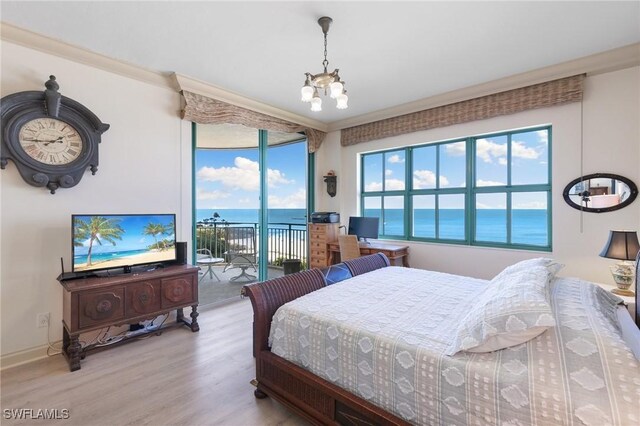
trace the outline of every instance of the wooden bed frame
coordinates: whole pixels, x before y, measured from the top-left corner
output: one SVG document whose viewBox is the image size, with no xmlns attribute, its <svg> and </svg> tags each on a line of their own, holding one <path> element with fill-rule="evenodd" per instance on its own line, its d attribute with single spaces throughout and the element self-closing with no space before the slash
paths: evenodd
<svg viewBox="0 0 640 426">
<path fill-rule="evenodd" d="M 254 393 L 257 398 L 271 397 L 314 424 L 383 425 L 406 425 L 410 424 L 357 396 L 272 353 L 267 345 L 272 318 L 278 308 L 287 302 L 327 286 L 322 270 L 318 268 L 243 287 L 244 294 L 250 297 L 254 311 L 253 331 L 254 335 L 254 355 L 256 359 L 256 389 Z M 389 266 L 389 261 L 384 255 L 376 254 L 344 262 L 353 276 L 383 267 Z"/>
<path fill-rule="evenodd" d="M 254 311 L 254 344 L 253 349 L 256 360 L 256 389 L 254 393 L 257 398 L 271 397 L 314 424 L 383 425 L 407 425 L 410 424 L 394 415 L 274 354 L 269 349 L 268 340 L 272 318 L 278 308 L 288 302 L 326 286 L 331 280 L 326 279 L 321 270 L 313 269 L 271 280 L 245 286 L 242 293 L 250 297 Z M 390 265 L 384 255 L 376 254 L 348 261 L 335 266 L 346 265 L 353 276 Z M 640 291 L 640 252 L 636 260 L 636 295 L 635 322 L 640 328 Z"/>
</svg>

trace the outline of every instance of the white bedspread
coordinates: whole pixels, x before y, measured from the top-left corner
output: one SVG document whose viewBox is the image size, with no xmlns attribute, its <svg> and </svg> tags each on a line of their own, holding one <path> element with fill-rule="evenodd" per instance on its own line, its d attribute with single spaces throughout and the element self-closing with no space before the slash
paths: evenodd
<svg viewBox="0 0 640 426">
<path fill-rule="evenodd" d="M 552 305 L 558 325 L 525 344 L 492 353 L 444 355 L 460 320 L 479 293 L 483 291 L 487 281 L 409 268 L 387 267 L 321 289 L 282 306 L 274 315 L 270 339 L 272 352 L 414 424 L 499 425 L 630 425 L 640 423 L 640 365 L 622 340 L 617 324 L 615 300 L 598 287 L 576 279 L 559 279 L 551 283 Z"/>
</svg>

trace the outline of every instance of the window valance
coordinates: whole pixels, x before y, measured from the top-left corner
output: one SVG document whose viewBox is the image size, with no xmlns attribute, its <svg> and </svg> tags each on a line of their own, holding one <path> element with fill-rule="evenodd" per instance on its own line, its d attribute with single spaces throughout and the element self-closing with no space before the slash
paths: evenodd
<svg viewBox="0 0 640 426">
<path fill-rule="evenodd" d="M 574 76 L 551 81 L 511 90 L 420 111 L 348 128 L 341 130 L 341 146 L 348 146 L 368 141 L 425 130 L 506 115 L 528 110 L 580 101 L 583 95 L 583 85 L 585 74 Z"/>
<path fill-rule="evenodd" d="M 303 132 L 307 138 L 309 152 L 314 152 L 318 149 L 327 133 L 295 123 L 280 119 L 221 101 L 184 90 L 182 92 L 185 102 L 181 114 L 182 118 L 199 124 L 238 124 L 253 128 L 292 133 Z"/>
</svg>

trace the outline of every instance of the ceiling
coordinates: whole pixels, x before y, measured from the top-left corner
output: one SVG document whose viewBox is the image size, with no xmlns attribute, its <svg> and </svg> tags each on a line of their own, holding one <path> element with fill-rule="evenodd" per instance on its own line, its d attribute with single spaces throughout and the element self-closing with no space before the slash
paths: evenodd
<svg viewBox="0 0 640 426">
<path fill-rule="evenodd" d="M 148 1 L 16 2 L 3 0 L 0 4 L 0 16 L 3 21 L 117 59 L 155 71 L 180 73 L 287 111 L 328 123 L 353 117 L 627 45 L 640 41 L 640 2 L 582 2 L 389 2 L 344 1 L 340 2 L 224 2 Z M 311 112 L 308 105 L 299 100 L 305 72 L 318 73 L 322 71 L 323 49 L 322 31 L 315 21 L 325 14 L 334 20 L 328 36 L 329 69 L 339 68 L 349 94 L 349 109 L 337 111 L 334 99 L 323 97 L 323 112 Z"/>
</svg>

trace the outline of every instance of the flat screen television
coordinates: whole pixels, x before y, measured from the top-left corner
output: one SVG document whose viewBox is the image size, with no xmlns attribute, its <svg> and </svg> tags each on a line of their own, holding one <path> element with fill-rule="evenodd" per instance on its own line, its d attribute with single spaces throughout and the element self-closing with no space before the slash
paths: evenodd
<svg viewBox="0 0 640 426">
<path fill-rule="evenodd" d="M 368 238 L 377 239 L 378 237 L 379 221 L 379 217 L 350 217 L 349 219 L 348 234 L 357 236 L 359 240 L 364 240 L 365 242 Z"/>
<path fill-rule="evenodd" d="M 130 272 L 132 267 L 140 265 L 159 264 L 176 261 L 176 247 L 175 243 L 176 227 L 175 214 L 125 214 L 119 215 L 109 214 L 72 215 L 72 272 L 77 273 L 118 268 L 124 268 L 125 272 Z"/>
</svg>

